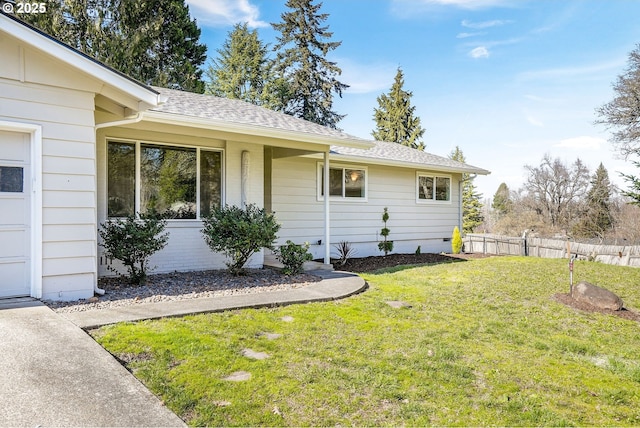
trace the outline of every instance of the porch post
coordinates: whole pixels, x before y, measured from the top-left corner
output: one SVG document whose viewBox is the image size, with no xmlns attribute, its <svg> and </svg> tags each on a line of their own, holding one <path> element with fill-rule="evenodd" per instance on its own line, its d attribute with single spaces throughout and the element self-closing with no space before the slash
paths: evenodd
<svg viewBox="0 0 640 428">
<path fill-rule="evenodd" d="M 330 220 L 329 187 L 329 154 L 330 148 L 328 147 L 324 154 L 324 166 L 323 164 L 324 172 L 323 190 L 324 198 L 324 228 L 325 234 L 324 241 L 325 247 L 324 264 L 330 264 Z"/>
</svg>

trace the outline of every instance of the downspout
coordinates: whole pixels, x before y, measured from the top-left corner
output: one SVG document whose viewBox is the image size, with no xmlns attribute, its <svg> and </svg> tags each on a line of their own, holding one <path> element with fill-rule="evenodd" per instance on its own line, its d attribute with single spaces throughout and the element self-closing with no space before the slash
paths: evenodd
<svg viewBox="0 0 640 428">
<path fill-rule="evenodd" d="M 116 126 L 132 124 L 140 122 L 143 118 L 143 114 L 139 111 L 135 116 L 131 116 L 120 120 L 102 123 L 98 124 L 94 126 L 94 133 L 97 137 L 97 130 L 104 128 Z M 94 285 L 94 293 L 100 295 L 105 295 L 105 290 L 98 287 L 96 278 Z M 98 260 L 96 257 L 96 274 L 98 270 L 97 262 L 98 264 Z M 96 199 L 97 197 L 97 191 L 96 193 Z M 97 201 L 96 204 L 97 207 Z"/>
<path fill-rule="evenodd" d="M 329 186 L 329 156 L 330 148 L 326 148 L 328 149 L 324 153 L 324 178 L 323 185 L 324 193 L 324 230 L 325 234 L 324 241 L 325 245 L 324 264 L 330 265 L 330 219 Z"/>
</svg>

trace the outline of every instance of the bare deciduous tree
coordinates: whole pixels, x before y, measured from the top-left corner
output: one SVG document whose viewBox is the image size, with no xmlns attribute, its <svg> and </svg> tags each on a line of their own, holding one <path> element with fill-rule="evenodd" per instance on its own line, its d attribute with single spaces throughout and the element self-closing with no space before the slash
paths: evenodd
<svg viewBox="0 0 640 428">
<path fill-rule="evenodd" d="M 568 228 L 576 213 L 578 207 L 587 191 L 589 183 L 589 171 L 579 158 L 570 166 L 565 165 L 559 158 L 553 159 L 547 153 L 539 166 L 535 167 L 527 165 L 525 167 L 529 175 L 523 187 L 529 196 L 528 202 L 532 204 L 531 208 L 544 217 L 554 228 L 559 227 Z"/>
</svg>

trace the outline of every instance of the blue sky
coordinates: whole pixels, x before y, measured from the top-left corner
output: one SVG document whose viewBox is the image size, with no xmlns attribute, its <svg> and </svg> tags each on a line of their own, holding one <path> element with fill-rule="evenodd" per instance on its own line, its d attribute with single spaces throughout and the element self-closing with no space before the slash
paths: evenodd
<svg viewBox="0 0 640 428">
<path fill-rule="evenodd" d="M 446 157 L 458 145 L 469 163 L 492 171 L 491 175 L 477 178 L 475 183 L 485 198 L 492 197 L 502 181 L 514 190 L 521 186 L 526 176 L 524 165 L 538 165 L 546 152 L 571 164 L 578 156 L 594 171 L 602 161 L 615 185 L 626 187 L 618 172 L 637 173 L 631 164 L 619 158 L 608 141 L 609 135 L 604 127 L 594 125 L 596 108 L 613 98 L 612 84 L 626 66 L 628 55 L 640 41 L 640 0 L 324 0 L 321 11 L 330 15 L 325 23 L 334 34 L 333 39 L 343 44 L 329 55 L 342 69 L 341 81 L 351 86 L 340 98 L 334 98 L 334 110 L 347 116 L 338 126 L 353 135 L 369 139 L 374 126 L 373 113 L 379 95 L 390 90 L 398 66 L 405 73 L 405 89 L 413 92 L 412 103 L 426 130 L 424 138 L 428 152 Z M 261 39 L 273 46 L 276 35 L 269 23 L 280 22 L 280 15 L 286 11 L 285 0 L 186 0 L 202 31 L 201 41 L 208 46 L 208 57 L 213 58 L 236 22 L 248 22 L 251 28 L 257 28 Z"/>
</svg>

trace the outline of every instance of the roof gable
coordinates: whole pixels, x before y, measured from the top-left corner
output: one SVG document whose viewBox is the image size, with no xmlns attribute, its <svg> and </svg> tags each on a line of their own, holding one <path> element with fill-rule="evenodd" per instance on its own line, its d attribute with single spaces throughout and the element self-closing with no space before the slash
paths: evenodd
<svg viewBox="0 0 640 428">
<path fill-rule="evenodd" d="M 13 16 L 0 11 L 0 32 L 4 32 L 30 47 L 85 74 L 94 78 L 102 83 L 99 93 L 106 97 L 126 103 L 126 107 L 135 112 L 141 111 L 161 103 L 162 99 L 155 90 L 108 66 L 93 58 Z"/>
</svg>

